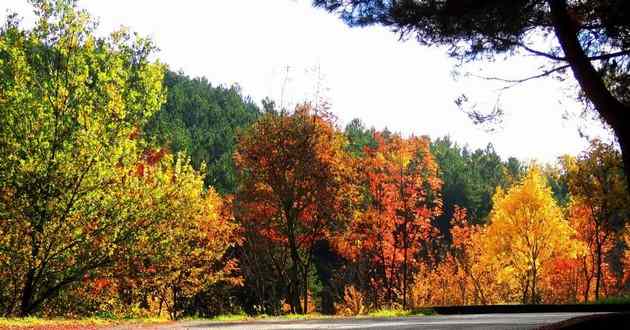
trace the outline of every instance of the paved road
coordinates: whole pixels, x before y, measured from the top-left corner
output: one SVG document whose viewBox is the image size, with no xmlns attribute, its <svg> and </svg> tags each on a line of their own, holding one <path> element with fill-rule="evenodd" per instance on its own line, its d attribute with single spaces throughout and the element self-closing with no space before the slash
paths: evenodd
<svg viewBox="0 0 630 330">
<path fill-rule="evenodd" d="M 428 316 L 382 319 L 332 319 L 297 321 L 275 321 L 267 320 L 251 322 L 224 323 L 199 321 L 181 322 L 160 327 L 159 330 L 173 329 L 184 330 L 194 330 L 241 329 L 245 330 L 308 329 L 421 329 L 508 329 L 535 329 L 543 325 L 593 313 L 517 313 L 513 314 L 490 314 L 435 316 Z"/>
</svg>

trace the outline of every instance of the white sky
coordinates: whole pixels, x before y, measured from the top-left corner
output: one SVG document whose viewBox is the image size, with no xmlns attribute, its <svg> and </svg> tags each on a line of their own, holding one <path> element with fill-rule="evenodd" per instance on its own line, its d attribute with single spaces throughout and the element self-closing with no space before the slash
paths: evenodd
<svg viewBox="0 0 630 330">
<path fill-rule="evenodd" d="M 380 27 L 350 29 L 335 16 L 311 7 L 309 0 L 211 0 L 207 1 L 107 0 L 83 0 L 78 3 L 101 21 L 101 31 L 109 32 L 123 25 L 153 39 L 161 50 L 157 56 L 173 70 L 182 70 L 190 76 L 205 76 L 214 84 L 239 84 L 244 92 L 258 102 L 267 95 L 287 105 L 314 97 L 316 80 L 313 68 L 319 66 L 333 111 L 342 126 L 355 117 L 361 118 L 367 125 L 403 133 L 436 137 L 449 135 L 462 146 L 483 147 L 490 141 L 503 157 L 514 156 L 524 160 L 537 159 L 544 162 L 554 161 L 557 156 L 567 153 L 575 154 L 584 149 L 586 141 L 579 136 L 577 127 L 585 122 L 562 119 L 563 112 L 578 113 L 582 107 L 572 99 L 572 91 L 564 84 L 550 79 L 534 81 L 501 93 L 500 103 L 507 115 L 498 131 L 489 133 L 474 125 L 454 104 L 454 99 L 464 92 L 483 109 L 491 109 L 497 98 L 496 90 L 500 85 L 475 78 L 463 78 L 455 82 L 451 76 L 454 62 L 448 58 L 444 49 L 423 47 L 412 41 L 399 42 L 396 35 Z M 487 74 L 516 79 L 536 72 L 540 62 L 533 58 L 514 58 L 507 62 L 481 63 L 466 68 Z M 0 13 L 3 22 L 8 9 L 19 13 L 28 25 L 32 15 L 26 0 L 1 0 Z M 609 138 L 608 134 L 595 126 L 588 133 Z M 289 65 L 288 81 L 284 83 Z"/>
</svg>

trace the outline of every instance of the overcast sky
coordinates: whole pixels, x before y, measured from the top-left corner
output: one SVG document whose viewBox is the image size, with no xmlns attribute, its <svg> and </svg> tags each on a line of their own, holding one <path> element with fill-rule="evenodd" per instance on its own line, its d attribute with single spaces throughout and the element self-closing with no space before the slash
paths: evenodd
<svg viewBox="0 0 630 330">
<path fill-rule="evenodd" d="M 470 77 L 454 80 L 451 73 L 455 62 L 447 57 L 445 49 L 423 47 L 412 41 L 402 42 L 390 31 L 379 27 L 350 29 L 337 18 L 319 9 L 311 8 L 309 0 L 212 0 L 208 1 L 108 0 L 81 0 L 78 4 L 100 20 L 100 31 L 109 32 L 123 25 L 152 38 L 160 49 L 157 57 L 174 71 L 182 70 L 190 76 L 206 76 L 213 84 L 240 85 L 243 92 L 258 101 L 267 96 L 287 105 L 313 98 L 317 84 L 317 71 L 323 76 L 324 95 L 329 99 L 341 126 L 357 116 L 369 126 L 403 133 L 436 137 L 448 135 L 459 144 L 482 148 L 491 141 L 502 157 L 515 156 L 524 160 L 554 161 L 558 155 L 567 153 L 576 154 L 585 148 L 587 142 L 578 135 L 578 126 L 586 124 L 578 119 L 562 119 L 565 113 L 578 114 L 582 106 L 574 101 L 574 91 L 566 84 L 550 79 L 534 81 L 498 94 L 497 90 L 501 85 Z M 479 110 L 490 109 L 498 102 L 506 113 L 503 124 L 491 132 L 476 126 L 454 105 L 454 99 L 465 92 Z M 492 64 L 484 63 L 466 67 L 467 71 L 510 78 L 518 78 L 535 73 L 541 63 L 538 59 L 527 57 Z M 1 0 L 0 7 L 3 22 L 8 9 L 22 15 L 27 26 L 33 18 L 27 0 Z M 590 134 L 609 139 L 608 134 L 588 122 Z"/>
</svg>

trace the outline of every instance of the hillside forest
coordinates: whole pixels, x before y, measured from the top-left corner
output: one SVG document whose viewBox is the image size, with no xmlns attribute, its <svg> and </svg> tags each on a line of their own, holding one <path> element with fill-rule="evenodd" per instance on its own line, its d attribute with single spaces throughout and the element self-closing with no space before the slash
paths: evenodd
<svg viewBox="0 0 630 330">
<path fill-rule="evenodd" d="M 204 317 L 233 313 L 278 315 L 311 313 L 355 315 L 383 309 L 416 309 L 434 306 L 506 304 L 566 304 L 599 302 L 630 294 L 630 199 L 619 146 L 594 139 L 579 155 L 565 155 L 552 165 L 500 157 L 491 144 L 478 150 L 446 137 L 408 136 L 367 127 L 359 118 L 342 127 L 323 102 L 304 102 L 291 109 L 281 108 L 269 98 L 259 103 L 244 95 L 238 86 L 225 87 L 172 70 L 155 59 L 156 44 L 124 29 L 99 37 L 94 20 L 71 1 L 32 1 L 38 19 L 33 27 L 24 28 L 16 15 L 10 16 L 0 29 L 0 316 L 7 316 Z"/>
</svg>

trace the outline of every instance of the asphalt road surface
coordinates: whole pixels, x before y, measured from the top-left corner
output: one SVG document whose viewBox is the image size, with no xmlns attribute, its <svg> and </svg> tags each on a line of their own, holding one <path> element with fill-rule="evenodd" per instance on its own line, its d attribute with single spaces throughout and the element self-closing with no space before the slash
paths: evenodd
<svg viewBox="0 0 630 330">
<path fill-rule="evenodd" d="M 192 321 L 175 323 L 159 327 L 160 330 L 172 329 L 185 330 L 241 329 L 245 330 L 306 329 L 395 329 L 491 329 L 535 329 L 546 324 L 553 323 L 580 316 L 589 315 L 594 313 L 515 313 L 511 314 L 484 314 L 462 315 L 428 316 L 372 319 L 368 318 L 348 319 L 330 319 L 295 321 L 277 321 L 267 320 L 247 322 L 224 322 Z"/>
</svg>

